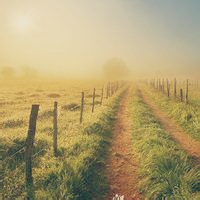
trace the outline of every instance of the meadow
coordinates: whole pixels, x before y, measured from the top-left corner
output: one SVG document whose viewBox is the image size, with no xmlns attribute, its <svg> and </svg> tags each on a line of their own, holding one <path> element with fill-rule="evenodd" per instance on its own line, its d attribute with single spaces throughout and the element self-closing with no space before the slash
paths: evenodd
<svg viewBox="0 0 200 200">
<path fill-rule="evenodd" d="M 25 184 L 25 149 L 30 113 L 32 104 L 40 104 L 33 151 L 33 178 L 32 199 L 70 199 L 74 200 L 105 199 L 110 187 L 106 173 L 106 159 L 109 152 L 109 148 L 112 141 L 112 132 L 121 100 L 129 85 L 119 82 L 118 89 L 109 97 L 107 90 L 107 83 L 100 81 L 60 81 L 56 80 L 34 81 L 24 81 L 20 80 L 15 82 L 9 81 L 2 81 L 0 87 L 1 91 L 0 98 L 0 152 L 1 157 L 0 174 L 1 194 L 3 199 L 23 199 L 27 197 L 27 192 Z M 196 200 L 200 198 L 200 167 L 198 158 L 189 155 L 182 147 L 162 126 L 160 122 L 154 115 L 148 105 L 144 102 L 141 91 L 152 99 L 160 109 L 176 120 L 181 127 L 196 140 L 200 140 L 199 132 L 200 116 L 198 104 L 197 86 L 189 88 L 189 102 L 181 102 L 177 91 L 177 97 L 173 97 L 173 88 L 168 98 L 166 91 L 159 91 L 150 85 L 142 83 L 133 83 L 129 98 L 129 114 L 132 124 L 132 144 L 139 157 L 139 188 L 142 198 L 151 200 L 158 199 L 189 199 Z M 53 145 L 53 110 L 55 101 L 58 102 L 58 156 L 54 156 Z M 84 105 L 83 120 L 80 124 L 81 103 L 82 92 L 84 92 Z M 92 111 L 94 87 L 95 89 L 94 112 Z M 183 87 L 185 83 L 176 87 Z M 102 87 L 104 91 L 102 100 Z"/>
<path fill-rule="evenodd" d="M 106 98 L 106 89 L 105 84 L 101 81 L 47 81 L 17 81 L 13 82 L 7 81 L 2 81 L 1 85 L 0 106 L 1 107 L 0 114 L 0 141 L 1 163 L 0 175 L 1 183 L 1 194 L 4 199 L 23 199 L 26 197 L 25 182 L 25 155 L 24 155 L 26 139 L 28 131 L 28 124 L 32 104 L 40 104 L 33 152 L 33 172 L 34 198 L 39 199 L 89 199 L 93 196 L 100 196 L 104 195 L 108 188 L 105 176 L 102 174 L 105 146 L 109 143 L 111 135 L 111 126 L 115 119 L 114 114 L 116 111 L 122 89 L 120 89 L 114 94 L 110 98 Z M 58 158 L 53 155 L 53 106 L 55 101 L 58 101 Z M 80 124 L 81 96 L 82 91 L 85 95 L 84 104 L 83 120 Z M 92 112 L 93 92 L 94 87 L 96 89 L 94 113 Z M 102 101 L 102 88 L 104 88 L 104 96 Z"/>
</svg>

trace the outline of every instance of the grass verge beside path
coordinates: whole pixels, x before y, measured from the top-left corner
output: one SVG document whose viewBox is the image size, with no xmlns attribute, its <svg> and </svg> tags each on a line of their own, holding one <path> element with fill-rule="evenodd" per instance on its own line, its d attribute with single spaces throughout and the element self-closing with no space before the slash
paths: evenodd
<svg viewBox="0 0 200 200">
<path fill-rule="evenodd" d="M 140 186 L 142 194 L 148 199 L 176 199 L 195 200 L 200 199 L 200 166 L 198 161 L 191 157 L 185 152 L 181 149 L 180 145 L 176 143 L 166 131 L 162 129 L 159 123 L 155 118 L 151 112 L 148 107 L 143 101 L 138 90 L 136 92 L 132 92 L 132 96 L 130 99 L 130 111 L 132 118 L 133 122 L 133 142 L 134 146 L 138 151 L 140 158 L 140 175 L 141 177 Z"/>
<path fill-rule="evenodd" d="M 159 108 L 166 112 L 169 116 L 176 120 L 177 123 L 189 134 L 195 139 L 199 141 L 200 141 L 200 112 L 199 105 L 194 103 L 190 103 L 190 99 L 188 104 L 179 101 L 178 98 L 176 99 L 172 96 L 169 98 L 165 95 L 156 91 L 152 88 L 148 88 L 144 86 L 142 86 L 142 88 L 147 95 L 151 97 L 154 102 L 159 106 Z"/>
</svg>

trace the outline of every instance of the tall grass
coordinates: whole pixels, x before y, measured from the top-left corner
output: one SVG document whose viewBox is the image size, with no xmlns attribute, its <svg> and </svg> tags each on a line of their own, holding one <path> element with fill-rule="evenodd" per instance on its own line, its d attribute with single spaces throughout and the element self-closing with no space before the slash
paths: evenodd
<svg viewBox="0 0 200 200">
<path fill-rule="evenodd" d="M 132 116 L 133 124 L 133 143 L 135 147 L 138 151 L 140 158 L 140 173 L 141 177 L 140 185 L 141 191 L 146 198 L 154 200 L 157 199 L 183 199 L 187 200 L 191 199 L 200 199 L 200 166 L 198 163 L 198 161 L 188 155 L 171 137 L 165 130 L 163 130 L 156 118 L 155 118 L 146 104 L 144 103 L 139 91 L 132 94 L 130 101 L 130 112 Z"/>
</svg>

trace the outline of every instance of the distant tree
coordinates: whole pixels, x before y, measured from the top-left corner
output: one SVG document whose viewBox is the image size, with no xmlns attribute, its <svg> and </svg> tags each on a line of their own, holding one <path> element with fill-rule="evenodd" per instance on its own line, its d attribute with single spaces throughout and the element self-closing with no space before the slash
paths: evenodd
<svg viewBox="0 0 200 200">
<path fill-rule="evenodd" d="M 2 77 L 6 79 L 11 79 L 15 77 L 16 73 L 15 69 L 14 68 L 9 66 L 4 66 L 6 67 L 2 67 L 0 71 Z"/>
<path fill-rule="evenodd" d="M 34 68 L 27 65 L 25 65 L 21 67 L 22 77 L 25 78 L 35 78 L 37 76 L 37 72 L 35 68 L 34 70 Z"/>
<path fill-rule="evenodd" d="M 113 58 L 108 60 L 104 63 L 103 68 L 103 70 L 105 78 L 110 79 L 121 79 L 126 78 L 129 74 L 130 70 L 128 68 L 126 64 L 122 59 L 117 58 Z"/>
</svg>

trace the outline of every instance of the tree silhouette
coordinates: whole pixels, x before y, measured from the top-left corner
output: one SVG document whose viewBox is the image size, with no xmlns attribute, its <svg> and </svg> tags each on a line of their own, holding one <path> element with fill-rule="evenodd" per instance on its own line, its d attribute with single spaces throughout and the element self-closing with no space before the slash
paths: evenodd
<svg viewBox="0 0 200 200">
<path fill-rule="evenodd" d="M 7 79 L 11 79 L 15 77 L 16 72 L 14 68 L 9 66 L 7 66 L 3 67 L 0 71 L 0 72 L 3 78 Z"/>
<path fill-rule="evenodd" d="M 29 78 L 27 79 L 32 78 L 38 77 L 36 76 L 38 75 L 36 70 L 32 67 L 31 67 L 28 65 L 24 65 L 22 66 L 21 67 L 22 77 L 25 78 Z"/>
<path fill-rule="evenodd" d="M 129 74 L 130 71 L 127 66 L 125 62 L 121 59 L 117 58 L 113 58 L 108 60 L 104 63 L 103 68 L 104 75 L 106 79 L 121 79 L 126 78 Z"/>
</svg>

